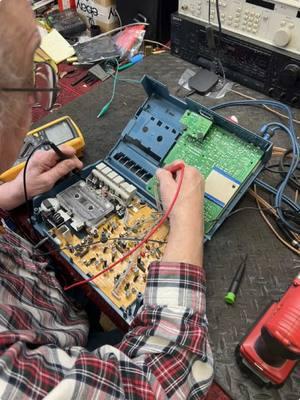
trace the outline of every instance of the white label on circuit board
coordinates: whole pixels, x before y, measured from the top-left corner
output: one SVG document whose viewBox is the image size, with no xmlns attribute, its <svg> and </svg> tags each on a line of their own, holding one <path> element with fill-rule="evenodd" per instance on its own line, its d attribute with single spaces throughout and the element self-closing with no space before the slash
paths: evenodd
<svg viewBox="0 0 300 400">
<path fill-rule="evenodd" d="M 208 176 L 205 182 L 205 197 L 221 207 L 225 207 L 234 195 L 240 186 L 240 182 L 235 179 L 219 168 L 215 167 Z"/>
</svg>

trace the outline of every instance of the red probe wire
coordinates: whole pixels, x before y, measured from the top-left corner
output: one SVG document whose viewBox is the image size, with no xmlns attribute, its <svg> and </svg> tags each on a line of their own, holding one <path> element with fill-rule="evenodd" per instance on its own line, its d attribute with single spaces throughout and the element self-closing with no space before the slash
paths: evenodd
<svg viewBox="0 0 300 400">
<path fill-rule="evenodd" d="M 175 164 L 165 168 L 172 173 L 174 173 L 181 169 L 181 173 L 178 182 L 177 189 L 171 204 L 165 214 L 155 226 L 151 230 L 145 237 L 145 238 L 134 247 L 127 253 L 108 267 L 104 270 L 92 277 L 75 283 L 65 287 L 64 288 L 65 291 L 69 290 L 87 283 L 92 281 L 103 274 L 107 272 L 123 261 L 131 255 L 148 241 L 151 236 L 162 226 L 169 216 L 176 202 L 181 189 L 182 184 L 184 175 L 184 170 L 185 166 L 183 162 L 179 162 Z"/>
</svg>

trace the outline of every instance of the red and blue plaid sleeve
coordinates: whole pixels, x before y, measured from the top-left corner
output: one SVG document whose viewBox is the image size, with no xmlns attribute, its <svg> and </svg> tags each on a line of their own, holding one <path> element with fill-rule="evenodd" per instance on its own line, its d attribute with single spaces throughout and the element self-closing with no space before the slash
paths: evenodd
<svg viewBox="0 0 300 400">
<path fill-rule="evenodd" d="M 213 366 L 211 353 L 207 338 L 207 322 L 205 314 L 205 279 L 203 270 L 193 265 L 170 263 L 156 263 L 151 266 L 148 278 L 144 304 L 134 321 L 130 330 L 118 347 L 104 346 L 89 353 L 85 348 L 88 332 L 88 327 L 85 315 L 69 303 L 54 276 L 47 271 L 47 262 L 31 262 L 29 248 L 15 236 L 0 239 L 0 399 L 142 399 L 203 399 L 212 380 Z"/>
<path fill-rule="evenodd" d="M 157 388 L 159 385 L 166 398 L 183 399 L 200 399 L 204 397 L 211 383 L 213 372 L 212 356 L 207 337 L 207 327 L 205 295 L 205 274 L 203 269 L 189 264 L 165 263 L 153 263 L 150 268 L 145 295 L 145 304 L 134 321 L 131 330 L 125 338 L 120 347 L 124 353 L 135 359 L 143 360 L 144 366 L 150 369 Z"/>
</svg>

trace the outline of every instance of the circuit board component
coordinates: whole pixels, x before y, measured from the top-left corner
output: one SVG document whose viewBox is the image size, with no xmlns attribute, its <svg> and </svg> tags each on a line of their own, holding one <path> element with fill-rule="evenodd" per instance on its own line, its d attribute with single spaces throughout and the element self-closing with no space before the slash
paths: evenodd
<svg viewBox="0 0 300 400">
<path fill-rule="evenodd" d="M 205 195 L 206 199 L 207 199 L 223 208 L 225 207 L 237 191 L 240 186 L 240 182 L 225 173 L 220 169 L 215 167 L 211 172 L 206 179 L 205 184 Z"/>
<path fill-rule="evenodd" d="M 114 207 L 112 203 L 106 199 L 97 195 L 83 180 L 69 187 L 57 195 L 57 199 L 61 206 L 71 214 L 76 221 L 80 221 L 82 226 L 84 224 L 88 227 L 96 226 L 102 221 L 105 216 L 113 211 Z"/>
<path fill-rule="evenodd" d="M 187 110 L 181 119 L 181 123 L 185 126 L 183 136 L 184 137 L 201 141 L 203 141 L 203 140 L 211 127 L 213 123 L 213 121 L 207 118 L 199 118 L 199 115 L 194 112 L 188 111 Z"/>
<path fill-rule="evenodd" d="M 105 184 L 119 196 L 127 203 L 131 201 L 136 192 L 136 188 L 132 185 L 125 181 L 123 177 L 122 177 L 114 171 L 108 166 L 102 162 L 96 166 L 92 173 L 97 179 Z"/>
</svg>

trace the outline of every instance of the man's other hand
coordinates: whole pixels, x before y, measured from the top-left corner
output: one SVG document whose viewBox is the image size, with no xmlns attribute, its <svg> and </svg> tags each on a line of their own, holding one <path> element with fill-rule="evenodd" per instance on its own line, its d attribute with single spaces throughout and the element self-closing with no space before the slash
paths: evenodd
<svg viewBox="0 0 300 400">
<path fill-rule="evenodd" d="M 176 202 L 170 216 L 170 231 L 168 239 L 168 243 L 164 252 L 163 262 L 182 262 L 202 266 L 203 264 L 203 241 L 204 237 L 203 216 L 204 188 L 204 179 L 197 169 L 189 166 L 185 165 L 184 171 L 184 175 L 180 191 Z M 180 171 L 173 174 L 166 169 L 159 169 L 156 176 L 159 180 L 161 197 L 165 211 L 169 208 L 175 195 L 177 190 Z M 170 164 L 173 165 L 179 161 Z"/>
<path fill-rule="evenodd" d="M 63 145 L 58 148 L 69 158 L 65 160 L 61 161 L 57 154 L 53 150 L 45 151 L 36 151 L 28 163 L 26 174 L 26 185 L 28 197 L 31 198 L 42 193 L 46 192 L 52 188 L 58 180 L 65 176 L 73 170 L 76 169 L 81 169 L 83 165 L 81 161 L 76 157 L 74 149 L 69 146 Z M 22 170 L 15 180 L 16 184 L 20 186 L 22 192 L 24 192 L 23 185 L 23 172 Z"/>
<path fill-rule="evenodd" d="M 190 219 L 198 221 L 200 224 L 203 217 L 203 207 L 204 185 L 204 179 L 196 168 L 185 165 L 184 176 L 180 192 L 170 216 L 171 223 L 176 221 L 180 223 L 188 222 Z M 179 169 L 174 175 L 166 169 L 158 169 L 157 174 L 156 174 L 159 181 L 160 191 L 161 197 L 165 211 L 168 209 L 174 198 L 178 185 L 179 176 L 182 172 Z M 176 165 L 179 161 L 175 161 L 171 166 Z"/>
</svg>

